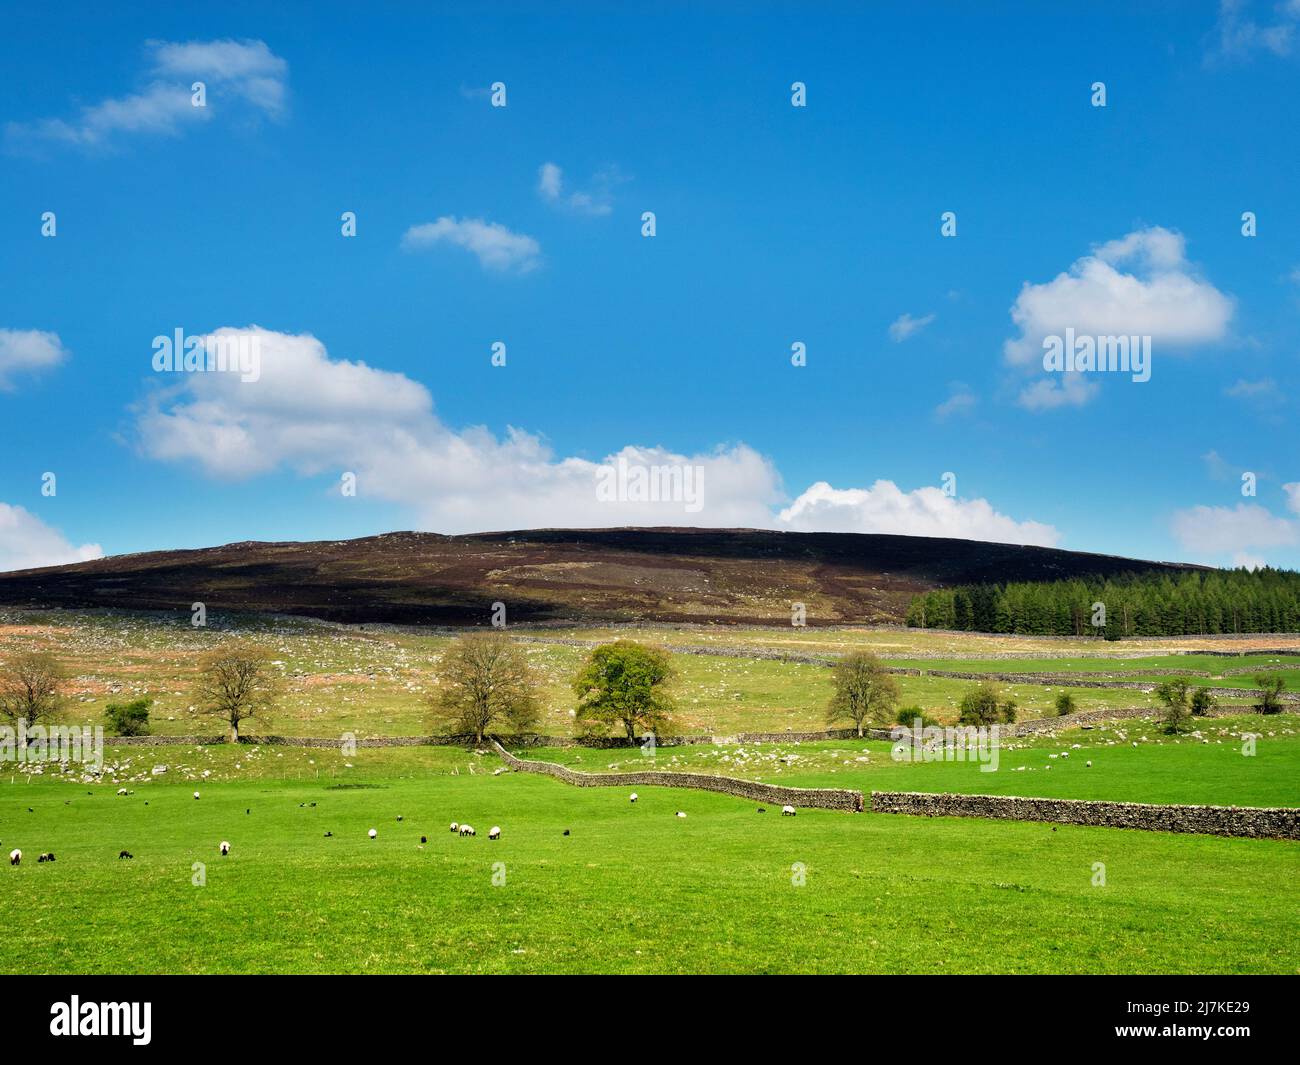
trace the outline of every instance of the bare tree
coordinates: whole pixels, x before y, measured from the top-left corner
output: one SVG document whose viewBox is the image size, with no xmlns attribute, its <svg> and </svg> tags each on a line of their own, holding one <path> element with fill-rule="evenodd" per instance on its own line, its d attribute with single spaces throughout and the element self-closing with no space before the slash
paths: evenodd
<svg viewBox="0 0 1300 1065">
<path fill-rule="evenodd" d="M 430 700 L 430 717 L 434 730 L 446 729 L 455 734 L 473 734 L 477 743 L 481 742 L 486 731 L 499 722 L 507 723 L 515 732 L 527 731 L 535 725 L 538 714 L 534 679 L 522 649 L 501 633 L 475 633 L 454 641 L 443 654 L 439 667 L 440 689 Z"/>
<path fill-rule="evenodd" d="M 266 720 L 281 693 L 282 685 L 271 664 L 270 654 L 258 645 L 243 643 L 231 643 L 204 654 L 198 662 L 199 676 L 195 692 L 195 698 L 201 712 L 221 717 L 229 725 L 231 742 L 238 742 L 240 723 L 249 719 Z"/>
<path fill-rule="evenodd" d="M 864 651 L 844 655 L 834 664 L 832 678 L 835 690 L 827 712 L 827 723 L 832 724 L 844 718 L 851 720 L 856 728 L 858 736 L 863 736 L 865 722 L 869 719 L 884 722 L 890 714 L 900 694 L 897 683 L 875 655 Z"/>
<path fill-rule="evenodd" d="M 47 722 L 56 715 L 61 705 L 59 689 L 65 676 L 62 667 L 52 655 L 40 652 L 24 652 L 11 659 L 0 672 L 0 713 L 16 728 L 21 720 L 30 728 Z"/>
</svg>

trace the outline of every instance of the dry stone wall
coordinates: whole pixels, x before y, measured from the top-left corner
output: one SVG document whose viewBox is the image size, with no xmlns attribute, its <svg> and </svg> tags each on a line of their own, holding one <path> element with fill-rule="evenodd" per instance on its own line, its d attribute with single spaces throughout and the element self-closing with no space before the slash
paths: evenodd
<svg viewBox="0 0 1300 1065">
<path fill-rule="evenodd" d="M 1300 840 L 1300 809 L 1177 805 L 941 793 L 887 792 L 872 791 L 870 806 L 871 812 L 908 815 L 972 817 L 1045 822 L 1100 827 L 1244 837 Z"/>
</svg>

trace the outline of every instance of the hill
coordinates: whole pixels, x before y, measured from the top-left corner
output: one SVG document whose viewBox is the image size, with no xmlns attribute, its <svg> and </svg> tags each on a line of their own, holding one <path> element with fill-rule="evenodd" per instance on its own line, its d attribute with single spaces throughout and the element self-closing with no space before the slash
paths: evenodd
<svg viewBox="0 0 1300 1065">
<path fill-rule="evenodd" d="M 203 602 L 209 611 L 242 610 L 296 614 L 338 621 L 426 624 L 486 624 L 494 600 L 506 603 L 509 621 L 681 621 L 789 625 L 792 603 L 806 604 L 808 624 L 901 623 L 912 594 L 934 588 L 988 581 L 1034 581 L 1191 567 L 1053 549 L 937 538 L 839 533 L 787 533 L 744 529 L 628 528 L 597 530 L 540 530 L 449 536 L 430 533 L 399 532 L 352 540 L 284 543 L 245 542 L 210 548 L 123 555 L 64 566 L 0 574 L 0 604 L 20 606 L 104 607 L 189 611 L 192 603 Z"/>
</svg>

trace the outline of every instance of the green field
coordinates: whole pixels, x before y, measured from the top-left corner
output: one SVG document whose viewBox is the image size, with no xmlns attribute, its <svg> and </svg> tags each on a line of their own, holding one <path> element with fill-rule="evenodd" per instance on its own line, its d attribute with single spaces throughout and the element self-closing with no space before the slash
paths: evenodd
<svg viewBox="0 0 1300 1065">
<path fill-rule="evenodd" d="M 622 788 L 574 788 L 547 777 L 505 772 L 495 755 L 448 747 L 326 749 L 241 745 L 111 746 L 102 777 L 78 767 L 4 765 L 0 783 L 0 849 L 22 848 L 22 866 L 0 866 L 0 901 L 11 916 L 2 972 L 1300 972 L 1299 847 L 1294 843 L 966 819 L 802 811 L 792 819 L 732 797 L 680 789 L 641 788 L 635 806 Z M 1154 720 L 1133 719 L 1003 743 L 996 773 L 965 762 L 897 763 L 882 740 L 662 747 L 652 762 L 635 751 L 569 747 L 521 752 L 593 772 L 649 768 L 709 772 L 799 786 L 990 793 L 1165 802 L 1300 806 L 1300 717 L 1198 718 L 1195 732 L 1169 738 Z M 441 634 L 347 630 L 279 621 L 246 623 L 245 631 L 274 649 L 289 690 L 273 731 L 328 736 L 420 733 L 424 698 L 436 688 Z M 95 721 L 107 700 L 153 694 L 156 730 L 173 734 L 218 730 L 189 709 L 194 655 L 220 636 L 167 622 L 108 614 L 58 615 L 0 621 L 0 655 L 25 646 L 53 649 L 71 666 L 69 721 Z M 750 658 L 676 655 L 679 727 L 726 736 L 747 729 L 819 728 L 830 685 L 825 667 Z M 540 676 L 547 730 L 571 731 L 569 680 L 584 650 L 543 643 L 528 648 Z M 903 677 L 903 699 L 950 718 L 970 681 Z M 1181 655 L 1132 655 L 1120 647 L 1113 668 L 1204 668 Z M 923 659 L 921 668 L 1009 667 L 1008 661 L 978 657 L 968 640 L 953 659 Z M 1077 689 L 1080 706 L 1143 706 L 1144 693 Z M 999 684 L 1039 713 L 1055 698 L 1052 685 Z M 474 823 L 477 839 L 452 837 L 450 820 Z M 1040 660 L 1064 673 L 1075 661 L 1069 656 Z M 1258 734 L 1254 756 L 1243 754 L 1242 733 Z M 1211 669 L 1251 665 L 1211 656 Z M 40 851 L 55 851 L 55 864 L 37 864 Z"/>
</svg>

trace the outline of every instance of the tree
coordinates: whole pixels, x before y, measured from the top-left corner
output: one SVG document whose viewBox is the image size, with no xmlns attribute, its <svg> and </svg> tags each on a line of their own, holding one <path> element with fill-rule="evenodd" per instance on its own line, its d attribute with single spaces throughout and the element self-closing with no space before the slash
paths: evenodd
<svg viewBox="0 0 1300 1065">
<path fill-rule="evenodd" d="M 623 726 L 628 740 L 636 740 L 638 730 L 663 735 L 671 731 L 673 702 L 662 686 L 674 676 L 668 652 L 631 641 L 620 640 L 594 648 L 572 685 L 579 702 L 576 713 L 577 720 L 586 726 Z"/>
<path fill-rule="evenodd" d="M 1006 718 L 1006 711 L 999 707 L 997 690 L 991 683 L 985 683 L 967 691 L 959 705 L 960 709 L 959 722 L 964 725 L 988 726 L 996 723 L 1000 716 Z M 1010 720 L 1014 720 L 1015 706 L 1013 701 L 1008 700 L 1010 711 Z"/>
<path fill-rule="evenodd" d="M 1217 706 L 1217 700 L 1206 687 L 1197 687 L 1191 696 L 1190 707 L 1193 716 L 1205 716 Z"/>
<path fill-rule="evenodd" d="M 229 725 L 231 742 L 238 742 L 240 722 L 250 719 L 266 721 L 281 692 L 280 678 L 274 671 L 269 652 L 257 645 L 239 642 L 227 644 L 204 654 L 198 662 L 199 677 L 195 692 L 195 700 L 201 712 L 222 718 Z"/>
<path fill-rule="evenodd" d="M 50 654 L 41 652 L 23 652 L 11 659 L 0 673 L 0 714 L 7 718 L 15 729 L 22 720 L 28 729 L 47 722 L 57 714 L 61 706 L 60 688 L 64 677 L 64 672 L 58 661 Z"/>
<path fill-rule="evenodd" d="M 105 706 L 105 717 L 108 728 L 114 734 L 120 736 L 143 736 L 149 734 L 149 717 L 152 699 L 146 697 L 137 699 L 125 704 L 110 703 Z"/>
<path fill-rule="evenodd" d="M 864 723 L 869 720 L 886 723 L 899 697 L 898 683 L 875 655 L 863 650 L 843 655 L 835 664 L 832 670 L 833 695 L 827 709 L 826 721 L 829 726 L 842 719 L 851 720 L 860 738 L 864 733 Z"/>
<path fill-rule="evenodd" d="M 1165 705 L 1164 728 L 1167 733 L 1174 734 L 1184 729 L 1189 715 L 1188 696 L 1189 684 L 1184 680 L 1172 680 L 1161 684 L 1156 691 L 1157 696 Z"/>
<path fill-rule="evenodd" d="M 1286 688 L 1285 676 L 1279 674 L 1262 674 L 1255 677 L 1255 683 L 1261 691 L 1261 701 L 1258 707 L 1259 712 L 1263 714 L 1273 714 L 1280 713 L 1282 708 L 1280 695 Z"/>
<path fill-rule="evenodd" d="M 501 632 L 469 634 L 454 641 L 443 654 L 439 666 L 440 689 L 430 700 L 430 718 L 435 730 L 448 729 L 455 735 L 472 734 L 476 743 L 481 743 L 486 731 L 503 722 L 517 733 L 529 731 L 535 726 L 538 716 L 538 704 L 534 694 L 536 682 L 522 649 Z"/>
<path fill-rule="evenodd" d="M 1016 722 L 1018 714 L 1018 703 L 1013 699 L 1008 698 L 1001 706 L 1001 715 L 1003 723 L 1012 724 Z"/>
<path fill-rule="evenodd" d="M 1055 708 L 1057 716 L 1066 716 L 1077 712 L 1077 704 L 1072 694 L 1067 692 L 1062 692 L 1055 698 Z"/>
</svg>

